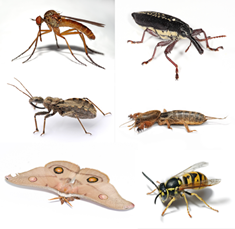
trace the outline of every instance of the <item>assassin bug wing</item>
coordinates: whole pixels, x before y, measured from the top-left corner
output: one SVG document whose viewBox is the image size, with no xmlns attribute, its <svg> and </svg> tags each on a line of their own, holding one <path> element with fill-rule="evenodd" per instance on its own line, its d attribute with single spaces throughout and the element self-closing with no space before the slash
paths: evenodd
<svg viewBox="0 0 235 229">
<path fill-rule="evenodd" d="M 59 16 L 70 19 L 77 21 L 88 23 L 99 27 L 104 27 L 105 25 L 104 24 L 92 21 L 81 19 L 72 17 L 61 15 Z"/>
<path fill-rule="evenodd" d="M 207 166 L 209 164 L 206 162 L 201 162 L 197 163 L 184 170 L 173 177 L 178 177 L 183 176 L 183 175 L 193 171 L 195 171 L 195 169 L 196 169 Z"/>
<path fill-rule="evenodd" d="M 206 187 L 215 185 L 221 182 L 221 179 L 211 179 L 207 180 L 204 180 L 196 183 L 186 184 L 181 185 L 178 190 L 181 191 L 185 190 L 186 189 L 194 189 Z"/>
</svg>

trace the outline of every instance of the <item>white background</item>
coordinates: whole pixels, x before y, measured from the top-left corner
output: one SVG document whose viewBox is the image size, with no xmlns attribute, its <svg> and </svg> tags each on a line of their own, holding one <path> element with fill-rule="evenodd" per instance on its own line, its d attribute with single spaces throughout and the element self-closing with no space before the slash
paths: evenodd
<svg viewBox="0 0 235 229">
<path fill-rule="evenodd" d="M 234 228 L 234 223 L 232 218 L 234 199 L 233 165 L 235 116 L 234 99 L 234 80 L 233 63 L 235 50 L 232 17 L 233 1 L 204 1 L 200 4 L 193 1 L 115 1 L 105 0 L 67 1 L 15 1 L 0 1 L 0 48 L 1 74 L 0 83 L 1 99 L 1 133 L 0 140 L 1 148 L 0 161 L 1 193 L 2 199 L 1 208 L 4 212 L 1 222 L 7 228 L 20 227 L 28 228 L 61 227 L 108 228 Z M 77 164 L 82 168 L 87 167 L 97 169 L 107 174 L 122 197 L 134 203 L 136 207 L 129 211 L 115 211 L 84 201 L 73 201 L 73 208 L 55 202 L 51 203 L 48 199 L 55 197 L 52 193 L 13 186 L 8 184 L 4 179 L 5 175 L 29 170 L 55 160 L 66 160 Z M 129 44 L 126 40 L 141 40 L 143 30 L 132 20 L 131 13 L 145 10 L 161 12 L 175 16 L 186 22 L 194 29 L 202 28 L 208 36 L 227 35 L 227 37 L 208 41 L 211 47 L 223 46 L 224 50 L 213 52 L 204 47 L 204 54 L 200 55 L 193 45 L 186 54 L 184 52 L 190 41 L 179 41 L 169 56 L 179 67 L 179 80 L 175 81 L 175 67 L 165 58 L 164 51 L 165 47 L 157 49 L 155 59 L 143 67 L 141 63 L 151 57 L 155 46 L 160 40 L 146 34 L 143 44 Z M 54 9 L 64 15 L 91 20 L 106 24 L 105 28 L 86 25 L 96 34 L 96 40 L 85 39 L 89 47 L 106 55 L 90 55 L 95 62 L 106 68 L 106 71 L 89 63 L 84 52 L 77 49 L 83 49 L 81 39 L 77 36 L 67 36 L 68 41 L 78 59 L 88 66 L 82 66 L 74 60 L 62 39 L 57 39 L 61 48 L 57 49 L 53 33 L 43 36 L 33 57 L 27 63 L 21 64 L 30 55 L 30 51 L 12 63 L 11 60 L 28 48 L 38 32 L 38 27 L 30 18 L 35 18 L 50 9 Z M 209 178 L 219 178 L 223 181 L 215 186 L 197 192 L 205 201 L 220 212 L 214 212 L 194 197 L 188 198 L 192 219 L 188 216 L 184 200 L 178 200 L 167 211 L 165 217 L 160 216 L 165 207 L 159 199 L 154 206 L 155 195 L 146 196 L 155 187 L 140 173 L 144 171 L 152 180 L 163 182 L 184 169 L 200 161 L 209 161 L 209 166 L 199 170 Z M 105 112 L 113 112 L 110 116 L 104 117 L 98 111 L 95 120 L 81 120 L 88 132 L 92 132 L 92 137 L 85 134 L 76 119 L 64 118 L 57 114 L 47 120 L 45 136 L 39 137 L 43 127 L 43 117 L 38 118 L 39 133 L 32 134 L 35 129 L 33 116 L 36 111 L 28 104 L 28 98 L 6 83 L 11 83 L 21 87 L 14 78 L 18 78 L 34 96 L 50 96 L 65 99 L 75 97 L 79 98 L 88 97 Z M 133 130 L 129 131 L 126 126 L 119 129 L 119 125 L 128 120 L 127 115 L 156 109 L 161 111 L 165 109 L 170 110 L 181 109 L 201 112 L 207 116 L 222 117 L 228 116 L 226 120 L 212 120 L 200 126 L 189 127 L 198 131 L 188 134 L 183 126 L 174 126 L 172 131 L 165 126 L 155 125 L 148 130 L 139 134 Z M 47 29 L 44 23 L 42 28 Z"/>
</svg>

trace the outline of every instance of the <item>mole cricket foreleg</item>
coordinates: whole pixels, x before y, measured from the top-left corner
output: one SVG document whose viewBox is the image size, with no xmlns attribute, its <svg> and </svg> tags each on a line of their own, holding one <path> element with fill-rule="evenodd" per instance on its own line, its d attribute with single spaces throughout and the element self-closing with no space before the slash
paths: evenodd
<svg viewBox="0 0 235 229">
<path fill-rule="evenodd" d="M 46 111 L 48 112 L 44 111 L 45 112 L 39 112 L 34 115 L 34 117 L 36 129 L 33 133 L 40 131 L 38 129 L 37 123 L 36 116 L 41 115 L 49 114 L 51 110 Z"/>
<path fill-rule="evenodd" d="M 61 33 L 60 35 L 65 35 L 63 36 L 68 35 L 75 34 L 79 34 L 81 39 L 82 39 L 84 47 L 85 52 L 87 56 L 93 64 L 101 68 L 105 69 L 105 68 L 95 63 L 89 55 L 87 49 L 87 47 L 83 33 L 77 30 L 76 31 L 78 32 L 73 32 L 72 33 L 73 29 L 69 30 L 68 30 Z M 91 51 L 93 51 L 92 49 Z"/>
<path fill-rule="evenodd" d="M 171 43 L 173 41 L 169 40 L 171 41 L 164 41 L 160 42 L 155 46 L 153 54 L 151 58 L 147 61 L 142 62 L 142 65 L 147 64 L 154 58 L 157 47 L 160 47 L 158 46 L 162 47 L 167 45 Z"/>
<path fill-rule="evenodd" d="M 178 41 L 179 40 L 176 40 L 173 42 L 168 46 L 167 47 L 164 52 L 166 57 L 176 68 L 176 76 L 175 77 L 177 81 L 179 77 L 178 72 L 178 65 L 171 60 L 168 56 L 167 54 L 171 52 L 175 45 Z"/>
<path fill-rule="evenodd" d="M 45 130 L 46 120 L 47 118 L 52 116 L 56 114 L 57 112 L 58 111 L 53 111 L 53 113 L 51 114 L 47 114 L 44 118 L 44 122 L 43 131 L 41 135 L 40 135 L 41 137 L 44 133 L 45 135 Z"/>
</svg>

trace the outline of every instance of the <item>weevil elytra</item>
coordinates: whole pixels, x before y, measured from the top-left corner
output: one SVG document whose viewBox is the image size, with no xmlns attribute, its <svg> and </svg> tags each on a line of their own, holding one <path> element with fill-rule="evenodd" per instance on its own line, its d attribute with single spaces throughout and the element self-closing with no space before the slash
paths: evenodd
<svg viewBox="0 0 235 229">
<path fill-rule="evenodd" d="M 169 58 L 168 55 L 173 49 L 175 45 L 179 40 L 184 39 L 189 39 L 190 43 L 189 47 L 184 51 L 187 52 L 192 43 L 201 55 L 203 54 L 203 50 L 199 43 L 205 40 L 207 48 L 213 51 L 217 51 L 224 48 L 220 46 L 214 49 L 209 46 L 208 40 L 216 38 L 227 37 L 224 35 L 212 37 L 207 36 L 205 32 L 201 29 L 197 29 L 193 30 L 190 26 L 181 20 L 175 17 L 165 14 L 157 12 L 149 11 L 143 11 L 139 12 L 132 13 L 133 18 L 137 24 L 144 28 L 144 32 L 141 41 L 134 41 L 128 40 L 128 42 L 135 43 L 143 43 L 144 37 L 146 32 L 147 32 L 154 36 L 163 40 L 156 45 L 152 57 L 148 60 L 143 62 L 142 64 L 147 64 L 154 58 L 157 47 L 167 46 L 164 52 L 167 59 L 175 66 L 176 70 L 176 79 L 180 78 L 179 77 L 178 72 L 178 65 Z M 205 39 L 199 39 L 197 36 L 203 32 Z"/>
<path fill-rule="evenodd" d="M 96 26 L 103 27 L 104 27 L 104 24 L 99 23 L 82 19 L 60 15 L 59 13 L 53 10 L 48 10 L 45 14 L 43 19 L 40 15 L 36 19 L 32 19 L 39 26 L 39 30 L 36 38 L 27 50 L 12 60 L 12 61 L 16 59 L 28 51 L 32 46 L 35 42 L 35 46 L 33 51 L 27 60 L 22 63 L 24 63 L 28 61 L 31 58 L 35 51 L 37 46 L 39 36 L 41 42 L 42 40 L 41 36 L 45 34 L 49 33 L 53 31 L 54 33 L 57 46 L 59 49 L 59 46 L 57 40 L 57 36 L 63 38 L 65 41 L 73 57 L 81 64 L 86 66 L 86 65 L 77 59 L 73 53 L 65 37 L 64 36 L 68 35 L 79 34 L 83 42 L 85 52 L 87 56 L 93 64 L 99 67 L 104 69 L 103 67 L 95 63 L 89 55 L 88 52 L 89 51 L 92 53 L 104 54 L 90 49 L 87 45 L 83 33 L 90 39 L 94 40 L 95 36 L 91 30 L 87 27 L 82 24 L 77 22 L 78 21 L 88 23 Z M 41 30 L 41 26 L 44 21 L 48 26 L 49 30 Z M 59 27 L 69 27 L 72 29 L 69 29 L 61 33 Z"/>
<path fill-rule="evenodd" d="M 14 85 L 7 83 L 10 85 L 16 88 L 23 93 L 29 97 L 29 102 L 34 108 L 43 109 L 47 109 L 48 111 L 39 112 L 35 113 L 34 117 L 36 129 L 34 133 L 39 131 L 37 125 L 37 123 L 36 116 L 41 115 L 45 115 L 44 118 L 44 122 L 43 131 L 41 135 L 45 134 L 45 131 L 46 119 L 54 115 L 58 112 L 62 117 L 67 116 L 72 118 L 76 118 L 79 122 L 86 134 L 90 134 L 91 136 L 91 133 L 87 132 L 80 119 L 92 119 L 96 117 L 96 107 L 105 117 L 107 114 L 111 114 L 110 112 L 106 113 L 105 113 L 97 106 L 90 100 L 87 98 L 72 98 L 64 100 L 59 98 L 51 97 L 47 97 L 44 99 L 41 97 L 35 97 L 31 95 L 31 94 L 18 79 L 15 78 L 23 87 L 28 93 L 28 94 L 24 92 L 18 88 Z M 43 107 L 39 107 L 33 103 L 41 103 L 45 106 Z M 53 112 L 50 114 L 51 110 Z"/>
<path fill-rule="evenodd" d="M 164 108 L 163 114 L 161 111 L 157 110 L 153 110 L 142 113 L 136 113 L 132 115 L 132 114 L 128 116 L 130 119 L 134 120 L 134 124 L 127 126 L 132 128 L 129 129 L 131 129 L 137 127 L 137 131 L 139 132 L 143 130 L 152 126 L 153 124 L 158 123 L 158 125 L 167 125 L 168 128 L 172 130 L 171 125 L 184 125 L 188 133 L 192 132 L 197 130 L 190 130 L 188 126 L 189 125 L 198 125 L 202 124 L 208 120 L 215 119 L 225 119 L 226 117 L 222 118 L 218 118 L 214 117 L 206 116 L 198 112 L 189 111 L 181 110 L 175 110 L 167 112 Z"/>
</svg>

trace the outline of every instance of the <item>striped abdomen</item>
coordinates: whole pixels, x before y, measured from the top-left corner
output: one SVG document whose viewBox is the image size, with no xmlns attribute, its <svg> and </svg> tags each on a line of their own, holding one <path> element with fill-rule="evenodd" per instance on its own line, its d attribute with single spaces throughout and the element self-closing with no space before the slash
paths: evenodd
<svg viewBox="0 0 235 229">
<path fill-rule="evenodd" d="M 192 184 L 199 183 L 204 180 L 207 180 L 207 177 L 203 174 L 199 172 L 191 172 L 189 173 L 188 173 L 184 175 L 183 176 L 183 180 L 184 184 Z M 201 189 L 206 187 L 201 187 L 199 188 L 193 188 L 196 189 Z"/>
<path fill-rule="evenodd" d="M 170 124 L 182 124 L 186 123 L 190 125 L 196 125 L 204 123 L 207 120 L 205 116 L 202 114 L 198 112 L 189 111 L 179 110 L 173 110 L 175 111 L 166 112 L 162 113 L 160 117 L 161 121 L 168 120 Z"/>
<path fill-rule="evenodd" d="M 88 38 L 93 40 L 95 39 L 95 35 L 93 33 L 89 28 L 82 24 L 72 20 L 66 19 L 61 18 L 59 26 L 62 27 L 70 27 L 78 30 L 85 34 Z"/>
</svg>

